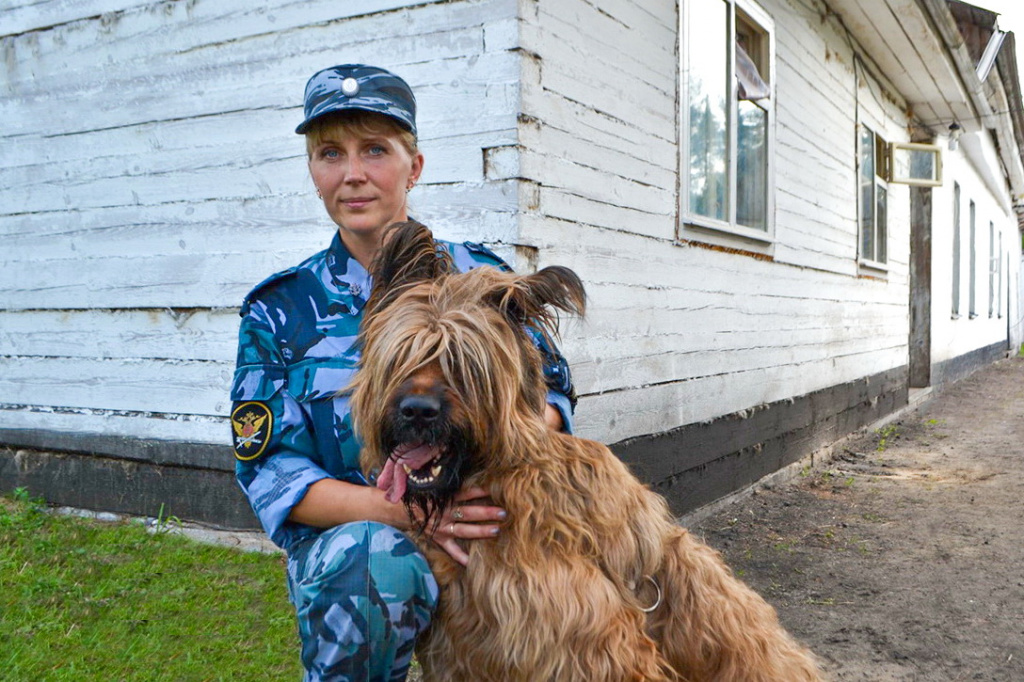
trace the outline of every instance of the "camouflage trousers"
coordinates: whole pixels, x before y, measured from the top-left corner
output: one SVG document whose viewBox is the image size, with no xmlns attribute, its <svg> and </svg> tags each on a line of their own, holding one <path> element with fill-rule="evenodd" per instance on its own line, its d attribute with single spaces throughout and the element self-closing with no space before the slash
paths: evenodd
<svg viewBox="0 0 1024 682">
<path fill-rule="evenodd" d="M 372 522 L 358 522 L 341 525 L 327 530 L 317 537 L 300 542 L 289 551 L 287 572 L 290 597 L 297 613 L 305 682 L 401 682 L 406 679 L 416 638 L 428 625 L 439 594 L 437 585 L 424 557 L 404 534 L 392 527 Z"/>
</svg>

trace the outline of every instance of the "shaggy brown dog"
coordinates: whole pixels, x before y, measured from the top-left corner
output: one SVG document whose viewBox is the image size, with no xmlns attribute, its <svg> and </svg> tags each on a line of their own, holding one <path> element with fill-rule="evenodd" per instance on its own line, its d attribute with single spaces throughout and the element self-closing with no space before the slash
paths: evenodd
<svg viewBox="0 0 1024 682">
<path fill-rule="evenodd" d="M 375 287 L 362 327 L 363 358 L 351 401 L 357 429 L 364 441 L 363 468 L 378 469 L 427 443 L 443 453 L 409 472 L 404 501 L 437 518 L 461 485 L 478 485 L 489 491 L 494 503 L 508 510 L 508 519 L 496 539 L 471 543 L 468 569 L 422 537 L 422 544 L 439 584 L 442 598 L 430 628 L 417 645 L 426 680 L 481 682 L 577 682 L 745 680 L 791 682 L 819 679 L 813 657 L 782 629 L 771 606 L 734 577 L 717 553 L 674 524 L 664 500 L 643 486 L 604 445 L 549 430 L 543 419 L 546 392 L 540 354 L 525 329 L 528 324 L 554 334 L 557 320 L 551 308 L 582 314 L 585 293 L 577 276 L 566 268 L 548 267 L 533 275 L 518 276 L 487 267 L 456 275 L 446 252 L 437 249 L 427 228 L 406 222 L 390 233 L 375 269 Z"/>
</svg>

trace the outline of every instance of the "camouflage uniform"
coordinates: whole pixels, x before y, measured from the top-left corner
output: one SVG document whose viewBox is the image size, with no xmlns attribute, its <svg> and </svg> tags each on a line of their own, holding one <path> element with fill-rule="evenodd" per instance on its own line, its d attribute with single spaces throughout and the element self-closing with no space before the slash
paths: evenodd
<svg viewBox="0 0 1024 682">
<path fill-rule="evenodd" d="M 348 395 L 340 394 L 357 370 L 359 355 L 354 342 L 371 283 L 369 274 L 348 252 L 337 233 L 330 247 L 295 267 L 275 275 L 258 285 L 246 298 L 241 310 L 238 361 L 231 396 L 234 403 L 231 417 L 236 455 L 236 477 L 269 537 L 288 552 L 288 588 L 298 616 L 306 681 L 405 680 L 416 635 L 428 625 L 437 597 L 437 586 L 423 556 L 401 532 L 376 522 L 347 523 L 326 531 L 287 520 L 291 511 L 312 484 L 326 477 L 366 485 L 359 464 L 359 444 L 352 432 Z M 535 335 L 544 356 L 550 403 L 560 410 L 567 429 L 571 429 L 572 385 L 564 358 Z M 483 265 L 508 268 L 483 246 L 467 244 L 444 243 L 460 272 Z"/>
</svg>

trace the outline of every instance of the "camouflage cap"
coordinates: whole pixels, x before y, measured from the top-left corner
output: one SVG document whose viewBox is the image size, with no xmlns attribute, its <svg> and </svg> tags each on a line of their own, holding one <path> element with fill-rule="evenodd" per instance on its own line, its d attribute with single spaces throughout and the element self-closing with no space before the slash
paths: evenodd
<svg viewBox="0 0 1024 682">
<path fill-rule="evenodd" d="M 305 120 L 296 128 L 296 133 L 304 135 L 313 120 L 327 113 L 349 110 L 361 110 L 380 113 L 392 118 L 405 129 L 416 135 L 415 115 L 416 111 L 415 98 L 409 85 L 400 77 L 382 68 L 358 64 L 345 64 L 324 69 L 314 74 L 306 84 L 304 111 Z"/>
</svg>

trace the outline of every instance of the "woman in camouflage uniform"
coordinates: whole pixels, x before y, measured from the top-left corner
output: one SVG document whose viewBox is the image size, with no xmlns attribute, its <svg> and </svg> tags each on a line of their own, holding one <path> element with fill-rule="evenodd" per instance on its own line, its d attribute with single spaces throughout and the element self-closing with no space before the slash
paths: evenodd
<svg viewBox="0 0 1024 682">
<path fill-rule="evenodd" d="M 415 98 L 404 80 L 381 68 L 349 64 L 321 70 L 307 82 L 303 120 L 295 132 L 306 136 L 309 170 L 318 195 L 338 229 L 329 248 L 255 286 L 243 303 L 231 417 L 237 462 L 236 477 L 267 533 L 288 555 L 288 585 L 297 613 L 306 681 L 401 681 L 406 677 L 416 636 L 429 624 L 438 589 L 425 560 L 403 532 L 414 526 L 404 506 L 364 479 L 359 468 L 359 444 L 352 433 L 347 396 L 341 393 L 358 367 L 358 351 L 354 345 L 362 312 L 372 285 L 368 271 L 387 225 L 408 219 L 407 194 L 420 177 L 425 159 L 416 146 Z M 456 540 L 476 540 L 496 536 L 505 511 L 482 503 L 448 511 L 431 538 L 464 565 L 469 557 Z M 567 367 L 557 350 L 543 347 L 549 388 L 548 418 L 554 428 L 571 429 L 572 389 Z M 480 266 L 508 267 L 480 245 L 444 243 L 461 271 Z M 463 490 L 463 502 L 484 496 L 482 489 Z"/>
</svg>

